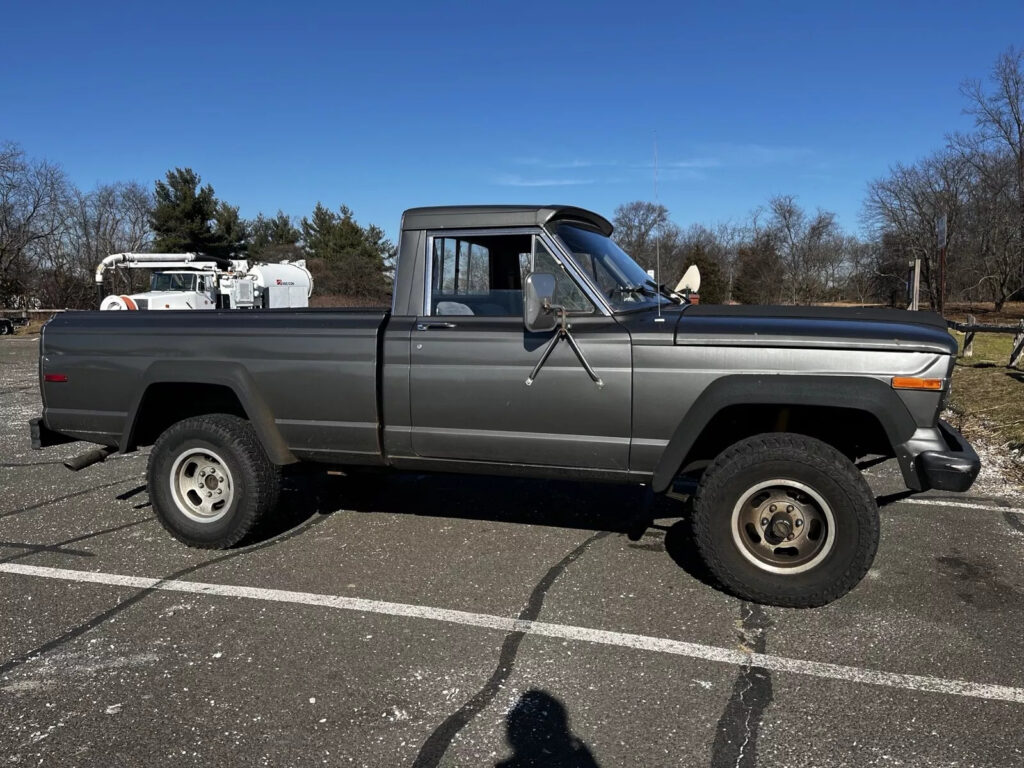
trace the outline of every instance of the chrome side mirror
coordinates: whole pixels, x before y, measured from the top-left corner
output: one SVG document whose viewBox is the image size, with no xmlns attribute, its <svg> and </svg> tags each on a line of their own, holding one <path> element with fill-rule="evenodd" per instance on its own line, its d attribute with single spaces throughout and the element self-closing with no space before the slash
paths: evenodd
<svg viewBox="0 0 1024 768">
<path fill-rule="evenodd" d="M 527 331 L 540 332 L 553 330 L 558 323 L 558 317 L 551 307 L 556 287 L 556 279 L 554 275 L 549 273 L 531 273 L 525 278 L 524 287 L 523 320 Z"/>
</svg>

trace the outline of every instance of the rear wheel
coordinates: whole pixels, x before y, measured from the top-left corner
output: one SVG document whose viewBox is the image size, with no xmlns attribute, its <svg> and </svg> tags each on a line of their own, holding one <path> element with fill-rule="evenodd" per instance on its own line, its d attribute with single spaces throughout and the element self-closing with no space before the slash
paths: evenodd
<svg viewBox="0 0 1024 768">
<path fill-rule="evenodd" d="M 280 485 L 280 469 L 269 460 L 249 422 L 235 416 L 217 414 L 190 418 L 174 424 L 162 434 L 153 447 L 148 466 L 148 483 L 150 495 L 158 519 L 173 536 L 190 546 L 202 548 L 228 548 L 242 540 L 265 514 L 276 506 Z"/>
<path fill-rule="evenodd" d="M 726 449 L 704 473 L 694 500 L 693 527 L 697 545 L 710 571 L 729 592 L 751 601 L 789 607 L 814 607 L 833 601 L 855 587 L 870 567 L 877 549 L 880 527 L 877 506 L 868 485 L 852 462 L 832 446 L 813 438 L 792 434 L 773 433 L 750 437 Z"/>
</svg>

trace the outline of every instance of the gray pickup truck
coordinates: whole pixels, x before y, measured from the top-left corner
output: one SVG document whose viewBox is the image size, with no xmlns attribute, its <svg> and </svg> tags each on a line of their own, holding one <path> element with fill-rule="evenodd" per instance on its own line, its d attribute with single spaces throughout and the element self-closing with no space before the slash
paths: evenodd
<svg viewBox="0 0 1024 768">
<path fill-rule="evenodd" d="M 887 310 L 700 305 L 659 286 L 610 239 L 612 225 L 596 213 L 569 206 L 477 206 L 410 209 L 403 215 L 391 309 L 319 309 L 195 312 L 68 312 L 47 323 L 40 340 L 43 415 L 30 423 L 34 448 L 80 439 L 103 446 L 67 463 L 74 469 L 149 444 L 148 485 L 155 513 L 170 533 L 190 546 L 221 548 L 236 545 L 277 502 L 281 467 L 299 461 L 342 468 L 389 467 L 400 470 L 495 474 L 646 485 L 661 494 L 683 479 L 692 483 L 692 535 L 711 572 L 725 589 L 748 600 L 797 607 L 822 605 L 846 593 L 866 574 L 876 553 L 880 524 L 875 498 L 854 462 L 867 454 L 896 457 L 908 490 L 967 491 L 980 469 L 978 456 L 955 430 L 938 418 L 949 391 L 956 346 L 938 315 Z"/>
</svg>

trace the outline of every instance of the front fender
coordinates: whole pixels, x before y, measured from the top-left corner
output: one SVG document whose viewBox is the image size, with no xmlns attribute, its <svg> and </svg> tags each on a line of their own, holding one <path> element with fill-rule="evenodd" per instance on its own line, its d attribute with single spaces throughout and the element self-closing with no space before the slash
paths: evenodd
<svg viewBox="0 0 1024 768">
<path fill-rule="evenodd" d="M 713 418 L 726 407 L 738 405 L 776 405 L 837 407 L 867 412 L 878 418 L 897 457 L 909 488 L 919 481 L 909 456 L 903 456 L 898 448 L 914 434 L 916 427 L 913 417 L 895 391 L 883 381 L 866 376 L 782 375 L 737 374 L 724 376 L 712 382 L 695 401 L 674 432 L 654 472 L 651 488 L 659 494 L 668 490 L 692 447 Z"/>
</svg>

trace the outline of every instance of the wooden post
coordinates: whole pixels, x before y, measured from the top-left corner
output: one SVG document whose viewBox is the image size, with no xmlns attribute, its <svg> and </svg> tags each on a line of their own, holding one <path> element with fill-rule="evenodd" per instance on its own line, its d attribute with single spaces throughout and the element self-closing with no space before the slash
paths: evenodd
<svg viewBox="0 0 1024 768">
<path fill-rule="evenodd" d="M 1024 320 L 1022 320 L 1018 331 L 1014 338 L 1012 351 L 1010 356 L 1009 367 L 1016 367 L 1024 351 Z"/>
<path fill-rule="evenodd" d="M 968 358 L 973 357 L 973 343 L 976 332 L 966 329 L 965 334 L 963 352 L 963 357 Z M 967 314 L 967 326 L 971 327 L 976 324 L 976 318 L 971 314 Z"/>
</svg>

